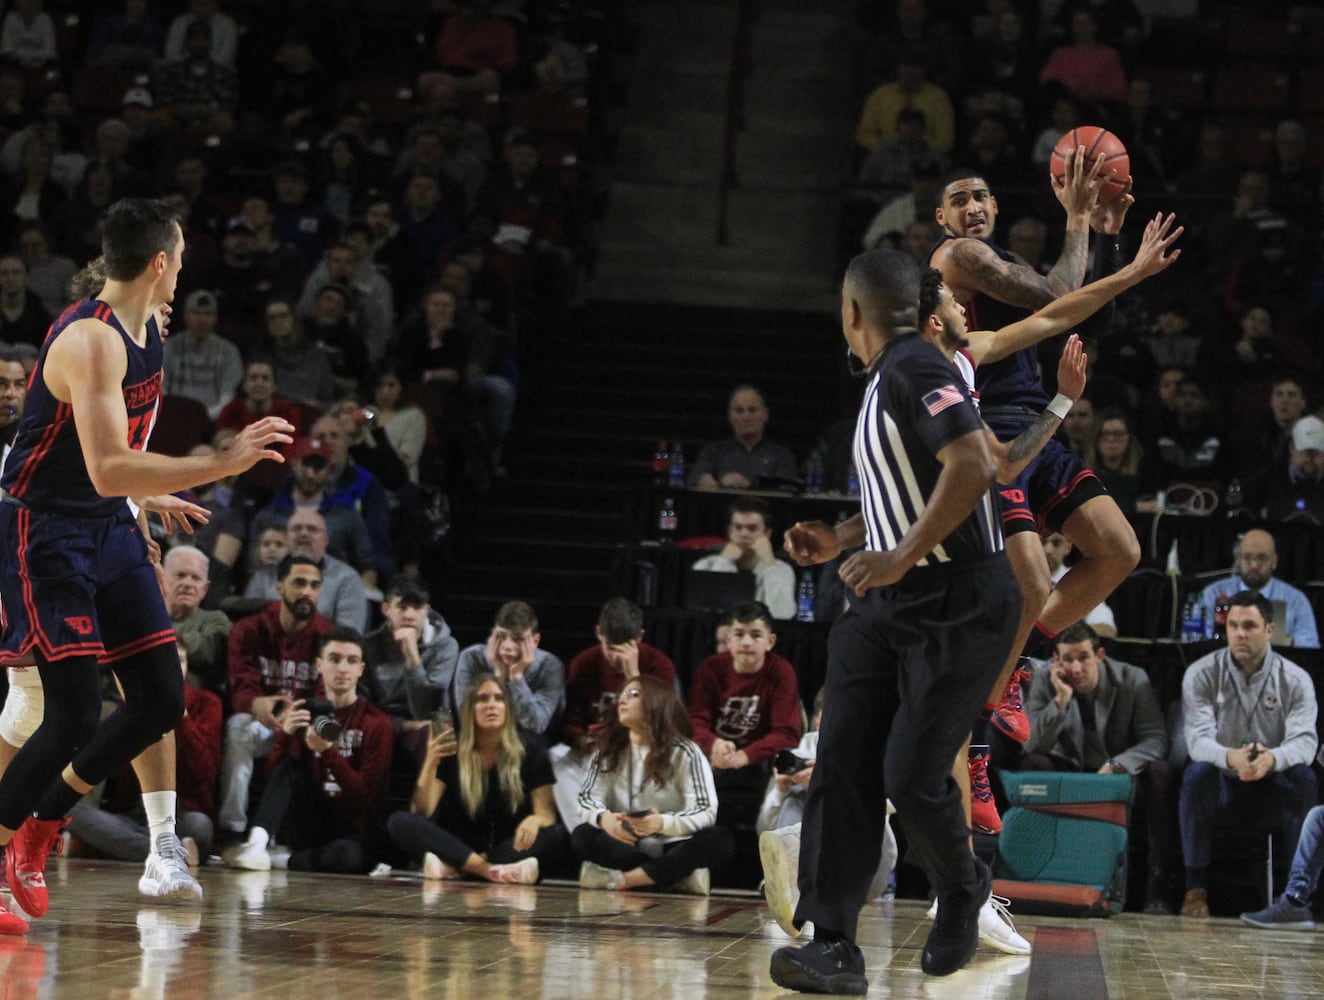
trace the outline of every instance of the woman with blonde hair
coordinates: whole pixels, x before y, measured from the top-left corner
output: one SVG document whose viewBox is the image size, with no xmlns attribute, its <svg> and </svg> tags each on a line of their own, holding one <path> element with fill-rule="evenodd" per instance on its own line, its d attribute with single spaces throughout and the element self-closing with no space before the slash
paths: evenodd
<svg viewBox="0 0 1324 1000">
<path fill-rule="evenodd" d="M 566 854 L 566 832 L 557 819 L 552 789 L 555 780 L 543 741 L 516 728 L 509 685 L 491 673 L 477 676 L 463 695 L 458 731 L 448 725 L 434 730 L 412 797 L 410 812 L 398 811 L 387 822 L 392 842 L 413 860 L 421 859 L 425 879 L 472 877 L 494 882 L 531 884 Z"/>
</svg>

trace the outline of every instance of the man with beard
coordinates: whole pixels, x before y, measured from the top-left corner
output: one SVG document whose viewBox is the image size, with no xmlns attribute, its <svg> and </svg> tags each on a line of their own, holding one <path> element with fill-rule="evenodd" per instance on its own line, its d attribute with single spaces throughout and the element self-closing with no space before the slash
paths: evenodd
<svg viewBox="0 0 1324 1000">
<path fill-rule="evenodd" d="M 299 506 L 290 514 L 286 526 L 290 553 L 313 561 L 321 571 L 321 588 L 315 602 L 319 612 L 339 624 L 360 631 L 366 627 L 368 617 L 365 584 L 376 587 L 377 581 L 374 570 L 366 563 L 364 573 L 369 575 L 366 582 L 353 567 L 328 553 L 329 537 L 326 518 L 314 508 Z M 251 578 L 243 596 L 249 598 L 275 598 L 281 594 L 280 568 L 260 567 Z M 365 536 L 361 535 L 357 548 L 360 555 L 369 555 Z"/>
<path fill-rule="evenodd" d="M 222 836 L 236 841 L 247 828 L 248 797 L 255 760 L 268 756 L 275 733 L 281 729 L 279 714 L 300 699 L 312 697 L 319 681 L 314 667 L 321 638 L 336 626 L 317 611 L 317 602 L 322 586 L 322 570 L 311 556 L 291 553 L 277 567 L 277 599 L 253 615 L 238 621 L 230 633 L 228 648 L 231 716 L 226 725 L 221 774 L 221 799 L 219 818 Z"/>
<path fill-rule="evenodd" d="M 17 432 L 26 396 L 27 373 L 17 354 L 11 350 L 0 351 L 0 442 L 3 446 L 3 453 L 7 454 Z"/>
<path fill-rule="evenodd" d="M 1276 626 L 1275 644 L 1320 648 L 1317 626 L 1308 598 L 1300 590 L 1273 576 L 1278 563 L 1274 537 L 1263 529 L 1254 529 L 1247 532 L 1234 547 L 1235 572 L 1232 576 L 1213 582 L 1201 592 L 1200 603 L 1206 624 L 1214 621 L 1216 606 L 1232 595 L 1248 590 L 1259 594 L 1271 602 L 1282 602 L 1286 608 L 1285 619 Z"/>
</svg>

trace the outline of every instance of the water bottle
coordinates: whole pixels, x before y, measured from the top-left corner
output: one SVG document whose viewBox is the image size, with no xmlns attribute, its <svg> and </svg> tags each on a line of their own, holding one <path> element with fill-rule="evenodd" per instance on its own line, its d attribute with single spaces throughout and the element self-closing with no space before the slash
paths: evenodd
<svg viewBox="0 0 1324 1000">
<path fill-rule="evenodd" d="M 1199 642 L 1205 638 L 1204 632 L 1203 609 L 1200 602 L 1198 593 L 1191 591 L 1183 607 L 1181 642 Z"/>
<path fill-rule="evenodd" d="M 807 569 L 803 573 L 797 589 L 797 605 L 796 620 L 803 622 L 814 622 L 815 588 L 812 571 Z"/>
<path fill-rule="evenodd" d="M 822 457 L 816 448 L 810 455 L 806 463 L 804 481 L 804 494 L 809 495 L 816 495 L 822 492 L 824 471 Z"/>
<path fill-rule="evenodd" d="M 1225 504 L 1226 516 L 1230 518 L 1239 517 L 1243 512 L 1243 494 L 1242 485 L 1238 478 L 1233 478 L 1228 485 L 1225 496 Z"/>
<path fill-rule="evenodd" d="M 652 460 L 652 470 L 655 485 L 661 485 L 666 482 L 669 465 L 669 456 L 667 448 L 667 442 L 660 438 L 657 442 L 657 447 Z"/>
<path fill-rule="evenodd" d="M 1228 617 L 1230 610 L 1230 597 L 1226 594 L 1219 594 L 1215 603 L 1212 638 L 1221 641 L 1226 639 L 1226 630 Z"/>
<path fill-rule="evenodd" d="M 682 488 L 685 484 L 685 464 L 684 449 L 680 442 L 673 442 L 669 457 L 668 470 L 668 486 L 674 488 Z"/>
<path fill-rule="evenodd" d="M 665 542 L 674 540 L 678 525 L 678 518 L 674 498 L 668 497 L 663 500 L 659 509 L 657 525 L 659 539 Z"/>
<path fill-rule="evenodd" d="M 860 482 L 857 469 L 853 461 L 849 465 L 846 483 L 846 495 L 854 497 L 860 495 Z"/>
</svg>

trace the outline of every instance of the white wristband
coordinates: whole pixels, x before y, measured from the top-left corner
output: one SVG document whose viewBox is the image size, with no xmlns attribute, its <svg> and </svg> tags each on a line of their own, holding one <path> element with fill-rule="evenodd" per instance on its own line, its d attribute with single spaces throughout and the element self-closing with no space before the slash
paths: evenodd
<svg viewBox="0 0 1324 1000">
<path fill-rule="evenodd" d="M 1059 392 L 1048 405 L 1045 409 L 1060 420 L 1064 420 L 1073 404 L 1073 400 Z"/>
</svg>

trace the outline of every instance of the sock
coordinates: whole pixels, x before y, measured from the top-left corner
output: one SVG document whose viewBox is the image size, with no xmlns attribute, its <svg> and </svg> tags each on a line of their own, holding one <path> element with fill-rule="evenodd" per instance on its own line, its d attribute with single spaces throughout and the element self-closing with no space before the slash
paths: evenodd
<svg viewBox="0 0 1324 1000">
<path fill-rule="evenodd" d="M 149 828 L 149 840 L 154 849 L 159 835 L 163 833 L 173 834 L 175 830 L 175 817 L 177 798 L 177 793 L 172 790 L 147 793 L 143 792 L 141 797 Z"/>
<path fill-rule="evenodd" d="M 249 832 L 245 845 L 254 845 L 260 848 L 266 848 L 269 842 L 269 832 L 259 826 L 254 826 Z"/>
<path fill-rule="evenodd" d="M 970 741 L 970 745 L 978 745 L 982 746 L 990 744 L 991 740 L 990 722 L 993 706 L 986 706 L 981 713 L 980 717 L 972 727 Z"/>
<path fill-rule="evenodd" d="M 36 819 L 44 821 L 64 819 L 84 795 L 74 789 L 62 778 L 58 778 L 42 798 L 34 812 Z"/>
<path fill-rule="evenodd" d="M 1202 889 L 1207 889 L 1207 869 L 1202 869 L 1186 867 L 1186 884 L 1187 890 Z"/>
<path fill-rule="evenodd" d="M 1041 659 L 1045 658 L 1046 648 L 1058 633 L 1049 630 L 1042 622 L 1036 621 L 1023 647 L 1021 655 Z"/>
</svg>

